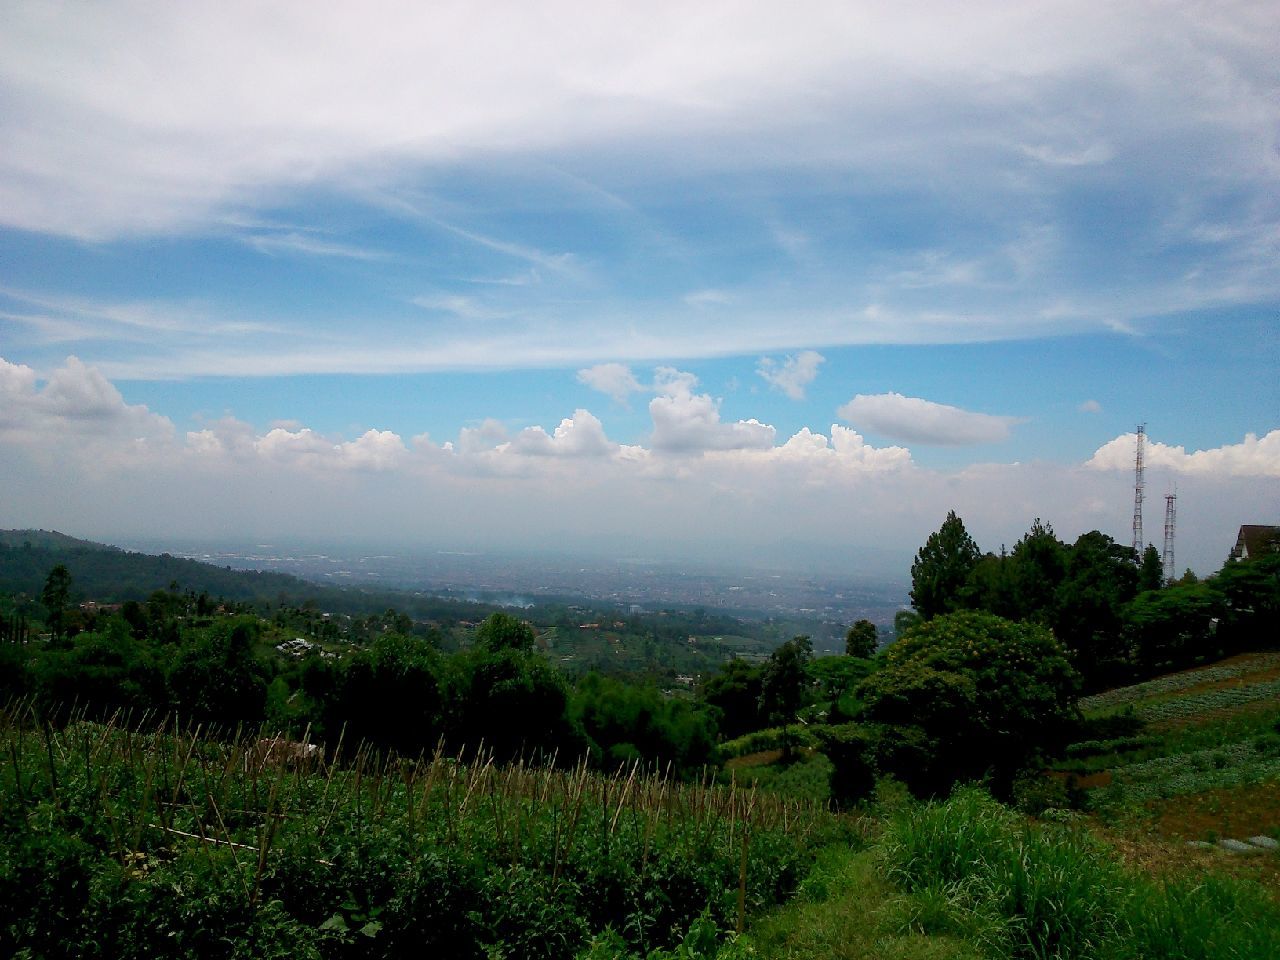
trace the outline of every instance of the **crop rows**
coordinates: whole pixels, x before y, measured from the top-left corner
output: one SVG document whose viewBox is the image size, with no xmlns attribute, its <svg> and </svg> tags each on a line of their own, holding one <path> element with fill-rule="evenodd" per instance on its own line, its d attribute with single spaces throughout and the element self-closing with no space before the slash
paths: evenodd
<svg viewBox="0 0 1280 960">
<path fill-rule="evenodd" d="M 1163 676 L 1141 683 L 1108 691 L 1080 699 L 1081 710 L 1092 711 L 1119 707 L 1164 694 L 1171 693 L 1209 683 L 1241 678 L 1280 665 L 1280 653 L 1259 655 L 1243 663 L 1225 664 Z"/>
<path fill-rule="evenodd" d="M 1148 722 L 1159 722 L 1183 719 L 1214 711 L 1262 701 L 1275 700 L 1280 696 L 1280 679 L 1246 686 L 1220 688 L 1174 698 L 1140 707 L 1136 711 L 1139 717 Z"/>
<path fill-rule="evenodd" d="M 58 730 L 9 717 L 0 730 L 0 951 L 60 955 L 21 931 L 51 932 L 70 943 L 91 938 L 115 957 L 270 955 L 312 957 L 417 955 L 433 947 L 446 955 L 571 957 L 593 934 L 611 928 L 642 953 L 670 945 L 703 913 L 722 928 L 742 927 L 744 915 L 786 898 L 804 870 L 809 840 L 837 823 L 819 806 L 704 782 L 688 784 L 632 765 L 601 777 L 580 764 L 567 769 L 442 755 L 395 758 L 361 749 L 315 769 L 263 761 L 257 737 L 229 743 L 165 725 L 151 730 L 76 721 Z"/>
<path fill-rule="evenodd" d="M 1115 771 L 1113 784 L 1099 791 L 1098 802 L 1103 806 L 1118 802 L 1137 803 L 1218 788 L 1225 788 L 1257 783 L 1280 777 L 1280 749 L 1275 738 L 1263 736 L 1225 746 L 1201 749 L 1152 759 L 1120 767 Z"/>
<path fill-rule="evenodd" d="M 1113 690 L 1083 698 L 1079 702 L 1080 708 L 1087 712 L 1113 709 L 1154 697 L 1187 689 L 1209 683 L 1241 678 L 1259 672 L 1280 666 L 1280 653 L 1269 653 L 1253 657 L 1243 663 L 1223 664 L 1193 671 L 1171 674 L 1138 684 Z"/>
</svg>

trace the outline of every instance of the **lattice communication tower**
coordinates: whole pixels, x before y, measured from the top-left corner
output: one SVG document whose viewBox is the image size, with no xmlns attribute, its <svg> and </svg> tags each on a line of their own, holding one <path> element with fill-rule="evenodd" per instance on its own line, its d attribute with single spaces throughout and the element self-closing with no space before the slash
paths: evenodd
<svg viewBox="0 0 1280 960">
<path fill-rule="evenodd" d="M 1174 544 L 1175 530 L 1175 513 L 1176 493 L 1170 493 L 1165 496 L 1166 504 L 1164 530 L 1163 575 L 1166 583 L 1171 582 L 1175 576 Z"/>
<path fill-rule="evenodd" d="M 1135 477 L 1134 498 L 1133 531 L 1133 547 L 1139 565 L 1145 548 L 1143 529 L 1144 471 L 1145 424 L 1139 424 L 1136 429 Z"/>
</svg>

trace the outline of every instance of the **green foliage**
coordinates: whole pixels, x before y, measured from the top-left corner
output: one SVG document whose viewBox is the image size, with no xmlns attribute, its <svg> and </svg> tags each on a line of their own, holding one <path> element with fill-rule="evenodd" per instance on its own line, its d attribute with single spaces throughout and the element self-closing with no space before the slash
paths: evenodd
<svg viewBox="0 0 1280 960">
<path fill-rule="evenodd" d="M 72 577 L 66 566 L 60 562 L 51 569 L 44 583 L 40 596 L 47 613 L 47 620 L 53 639 L 57 640 L 65 631 L 65 625 L 72 581 Z"/>
<path fill-rule="evenodd" d="M 12 956 L 409 958 L 418 956 L 571 958 L 610 929 L 622 955 L 711 956 L 737 921 L 739 890 L 749 916 L 790 896 L 809 862 L 804 839 L 830 818 L 813 806 L 744 796 L 741 790 L 688 786 L 632 770 L 606 778 L 588 772 L 458 763 L 439 754 L 417 763 L 385 760 L 365 751 L 349 758 L 349 765 L 311 773 L 260 768 L 250 742 L 237 744 L 82 723 L 42 734 L 0 719 L 0 906 L 0 955 Z"/>
<path fill-rule="evenodd" d="M 755 731 L 722 743 L 719 747 L 719 753 L 726 760 L 762 752 L 783 749 L 785 744 L 790 743 L 794 749 L 817 749 L 819 745 L 814 731 L 819 727 L 799 724 L 794 724 L 783 727 L 767 728 Z"/>
<path fill-rule="evenodd" d="M 761 717 L 761 700 L 763 668 L 735 658 L 723 664 L 719 671 L 705 680 L 700 691 L 702 700 L 718 712 L 718 725 L 722 735 L 728 738 L 736 738 L 767 725 Z"/>
<path fill-rule="evenodd" d="M 920 795 L 946 790 L 955 781 L 991 775 L 1006 789 L 1014 774 L 1047 746 L 1062 744 L 1073 725 L 1078 679 L 1059 644 L 1046 629 L 1031 624 L 1010 622 L 986 613 L 963 612 L 934 618 L 918 626 L 886 651 L 885 666 L 859 687 L 866 721 L 882 725 L 881 771 L 896 775 Z"/>
<path fill-rule="evenodd" d="M 1127 628 L 1134 659 L 1145 674 L 1175 669 L 1220 656 L 1224 652 L 1215 641 L 1216 621 L 1227 612 L 1223 598 L 1210 583 L 1172 585 L 1161 590 L 1140 593 L 1126 609 Z"/>
<path fill-rule="evenodd" d="M 851 626 L 846 635 L 846 643 L 845 652 L 848 656 L 865 659 L 873 656 L 878 648 L 879 642 L 877 629 L 874 623 L 865 619 L 860 619 Z"/>
<path fill-rule="evenodd" d="M 761 673 L 759 701 L 760 717 L 769 725 L 784 725 L 794 721 L 797 713 L 805 701 L 809 686 L 808 666 L 812 658 L 812 644 L 808 636 L 798 636 L 780 645 L 770 656 Z"/>
<path fill-rule="evenodd" d="M 451 664 L 451 694 L 447 701 L 449 742 L 477 747 L 481 743 L 503 762 L 519 756 L 549 756 L 558 751 L 569 757 L 576 757 L 584 745 L 568 715 L 568 688 L 565 679 L 538 653 L 506 647 L 493 652 L 484 647 L 455 656 Z"/>
<path fill-rule="evenodd" d="M 337 689 L 327 701 L 323 731 L 334 734 L 345 722 L 348 736 L 356 743 L 363 741 L 411 755 L 433 747 L 443 731 L 444 696 L 441 657 L 426 640 L 387 633 L 348 660 L 342 673 L 336 679 Z M 323 689 L 325 678 L 312 674 L 313 688 Z"/>
<path fill-rule="evenodd" d="M 981 552 L 954 511 L 949 511 L 940 529 L 929 537 L 916 556 L 911 568 L 912 587 L 910 593 L 912 604 L 921 617 L 927 620 L 935 616 L 959 609 L 961 602 L 961 593 L 969 576 L 981 557 Z"/>
<path fill-rule="evenodd" d="M 816 705 L 819 710 L 818 718 L 837 723 L 856 718 L 862 707 L 855 694 L 856 687 L 878 667 L 875 661 L 847 656 L 829 656 L 812 659 L 807 668 L 811 683 L 819 699 Z"/>
<path fill-rule="evenodd" d="M 849 807 L 870 797 L 875 790 L 876 772 L 874 756 L 876 741 L 873 731 L 857 724 L 850 724 L 816 728 L 815 734 L 823 752 L 831 763 L 830 794 L 832 801 L 840 807 Z"/>
<path fill-rule="evenodd" d="M 1143 592 L 1159 590 L 1163 585 L 1163 568 L 1161 555 L 1155 546 L 1149 544 L 1143 551 L 1141 556 L 1138 573 L 1138 589 Z"/>
<path fill-rule="evenodd" d="M 493 653 L 505 650 L 529 651 L 534 649 L 536 638 L 535 632 L 530 624 L 507 613 L 495 612 L 487 617 L 476 629 L 475 641 L 477 646 L 484 650 Z"/>
<path fill-rule="evenodd" d="M 240 725 L 257 726 L 264 717 L 266 698 L 266 671 L 253 650 L 261 628 L 253 618 L 232 618 L 218 623 L 193 644 L 182 649 L 174 659 L 168 682 L 175 706 L 181 715 L 192 721 L 213 725 L 229 731 Z"/>
<path fill-rule="evenodd" d="M 665 768 L 669 763 L 677 773 L 693 772 L 712 761 L 715 751 L 716 729 L 711 711 L 703 705 L 664 696 L 653 687 L 609 678 L 593 673 L 580 680 L 571 696 L 570 717 L 590 739 L 592 754 L 598 763 L 614 769 L 621 762 L 636 759 Z"/>
<path fill-rule="evenodd" d="M 1122 869 L 1096 840 L 1069 827 L 1029 824 L 976 789 L 962 790 L 949 800 L 906 811 L 893 820 L 883 844 L 892 877 L 910 892 L 947 891 L 954 909 L 999 920 L 986 926 L 986 952 L 1013 960 L 1054 957 L 1063 960 L 1137 960 L 1141 958 L 1268 958 L 1280 933 L 1280 909 L 1257 885 L 1220 877 L 1155 880 Z"/>
<path fill-rule="evenodd" d="M 1124 607 L 1137 593 L 1137 578 L 1132 549 L 1097 531 L 1092 531 L 1079 537 L 1069 551 L 1066 573 L 1056 592 L 1051 623 L 1055 634 L 1069 651 L 1074 665 L 1081 675 L 1084 689 L 1095 690 L 1119 682 L 1127 676 L 1130 668 L 1124 643 Z"/>
</svg>

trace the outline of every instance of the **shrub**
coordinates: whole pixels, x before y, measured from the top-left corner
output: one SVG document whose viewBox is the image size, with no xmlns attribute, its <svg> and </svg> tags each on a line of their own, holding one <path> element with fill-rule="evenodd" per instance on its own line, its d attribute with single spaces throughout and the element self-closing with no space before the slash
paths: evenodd
<svg viewBox="0 0 1280 960">
<path fill-rule="evenodd" d="M 815 728 L 814 733 L 823 752 L 831 762 L 830 793 L 832 801 L 841 807 L 848 807 L 869 797 L 875 789 L 875 737 L 874 732 L 858 724 L 845 724 L 837 726 Z"/>
</svg>

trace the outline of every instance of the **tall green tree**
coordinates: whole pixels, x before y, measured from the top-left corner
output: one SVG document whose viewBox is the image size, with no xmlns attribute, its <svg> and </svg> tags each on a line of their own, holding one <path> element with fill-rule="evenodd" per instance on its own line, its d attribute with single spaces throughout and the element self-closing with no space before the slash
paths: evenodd
<svg viewBox="0 0 1280 960">
<path fill-rule="evenodd" d="M 1112 537 L 1095 530 L 1081 535 L 1070 548 L 1065 575 L 1055 594 L 1052 630 L 1067 649 L 1073 664 L 1081 675 L 1085 692 L 1091 692 L 1127 681 L 1130 668 L 1124 636 L 1126 606 L 1137 593 L 1138 574 L 1132 548 L 1116 542 Z"/>
<path fill-rule="evenodd" d="M 875 624 L 866 619 L 860 619 L 851 626 L 846 635 L 846 644 L 845 651 L 846 655 L 861 658 L 868 658 L 874 655 L 878 646 L 878 632 Z"/>
<path fill-rule="evenodd" d="M 954 511 L 949 511 L 940 529 L 929 537 L 917 554 L 911 568 L 912 586 L 910 593 L 913 606 L 923 619 L 928 620 L 937 615 L 954 611 L 961 607 L 961 593 L 970 574 L 981 558 L 981 553 L 976 543 L 966 530 L 962 521 Z"/>
<path fill-rule="evenodd" d="M 1163 585 L 1163 565 L 1160 553 L 1155 546 L 1148 544 L 1142 555 L 1139 570 L 1139 589 L 1145 591 L 1160 589 Z"/>
<path fill-rule="evenodd" d="M 805 695 L 810 685 L 808 666 L 812 656 L 812 642 L 808 636 L 798 636 L 784 643 L 773 652 L 764 666 L 761 677 L 760 713 L 768 725 L 780 725 L 794 722 L 797 712 L 804 703 Z"/>
<path fill-rule="evenodd" d="M 1065 546 L 1058 540 L 1051 526 L 1036 518 L 1027 534 L 1015 544 L 1008 561 L 1013 607 L 1013 619 L 1031 620 L 1046 624 L 1051 622 L 1054 609 L 1055 592 L 1066 575 L 1067 553 Z"/>
<path fill-rule="evenodd" d="M 65 633 L 67 609 L 69 604 L 72 577 L 66 566 L 60 563 L 51 568 L 41 591 L 41 601 L 47 612 L 47 620 L 53 640 L 57 640 Z"/>
<path fill-rule="evenodd" d="M 716 711 L 719 729 L 725 738 L 732 739 L 765 726 L 760 710 L 762 667 L 735 658 L 722 665 L 720 671 L 704 680 L 700 692 L 702 700 Z"/>
</svg>

